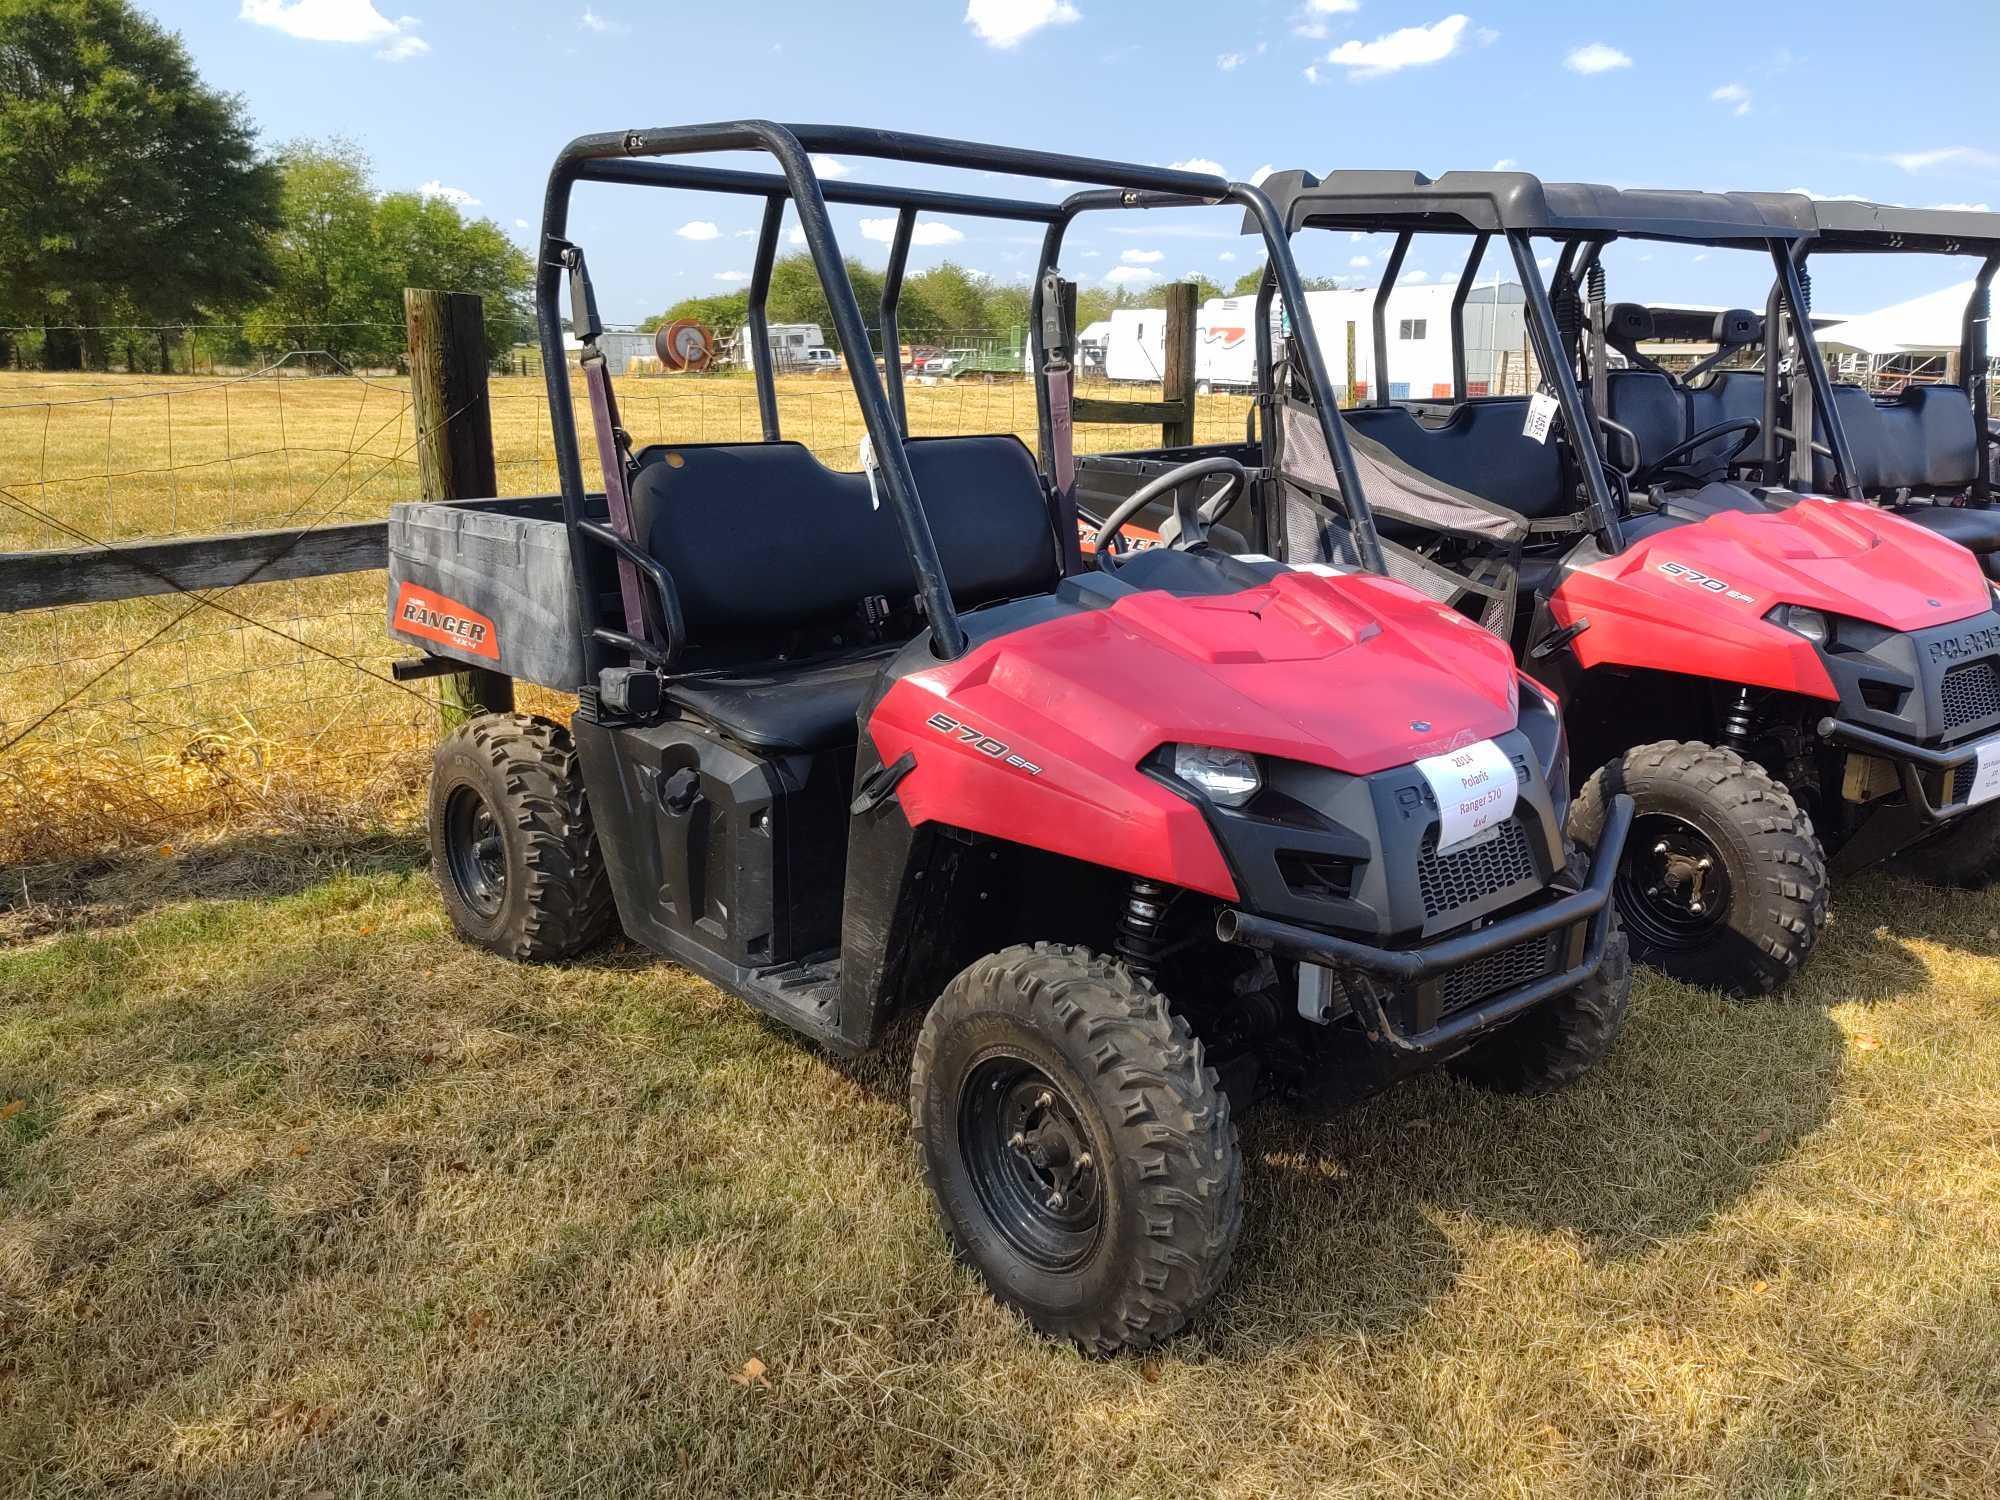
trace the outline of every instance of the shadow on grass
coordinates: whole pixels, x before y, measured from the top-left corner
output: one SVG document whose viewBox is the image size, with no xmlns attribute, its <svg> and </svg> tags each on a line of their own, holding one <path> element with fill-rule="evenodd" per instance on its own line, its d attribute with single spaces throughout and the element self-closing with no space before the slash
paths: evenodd
<svg viewBox="0 0 2000 1500">
<path fill-rule="evenodd" d="M 1871 872 L 1839 888 L 1837 912 L 1854 928 L 1862 930 L 1879 943 L 1900 939 L 1944 946 L 1981 959 L 2000 958 L 2000 885 L 1977 890 L 1932 885 L 1912 878 Z"/>
<path fill-rule="evenodd" d="M 1223 1305 L 1188 1336 L 1214 1353 L 1236 1358 L 1310 1337 L 1389 1334 L 1408 1326 L 1457 1284 L 1463 1267 L 1453 1230 L 1460 1219 L 1573 1237 L 1585 1257 L 1631 1257 L 1700 1231 L 1754 1188 L 1762 1171 L 1786 1158 L 1827 1117 L 1847 1043 L 1822 1004 L 1803 998 L 1739 1002 L 1641 972 L 1629 1023 L 1612 1057 L 1581 1084 L 1548 1098 L 1491 1095 L 1444 1072 L 1422 1075 L 1337 1115 L 1299 1113 L 1272 1099 L 1237 1117 L 1246 1173 L 1247 1219 Z M 829 1063 L 860 1087 L 887 1100 L 904 1098 L 918 1018 L 906 1015 L 868 1057 Z M 1875 955 L 1882 994 L 1923 979 L 1922 964 L 1895 943 Z"/>
<path fill-rule="evenodd" d="M 420 867 L 427 859 L 420 837 L 385 832 L 334 842 L 311 836 L 251 836 L 176 849 L 170 846 L 57 864 L 15 867 L 0 874 L 0 943 L 21 942 L 50 935 L 103 928 L 137 920 L 165 906 L 183 902 L 296 895 L 339 874 L 364 874 Z"/>
</svg>

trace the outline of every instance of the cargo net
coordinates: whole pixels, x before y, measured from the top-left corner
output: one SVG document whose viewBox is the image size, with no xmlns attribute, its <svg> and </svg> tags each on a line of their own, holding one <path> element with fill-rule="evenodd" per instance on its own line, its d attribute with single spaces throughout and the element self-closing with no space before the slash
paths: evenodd
<svg viewBox="0 0 2000 1500">
<path fill-rule="evenodd" d="M 1511 638 L 1518 587 L 1518 556 L 1530 528 L 1524 517 L 1429 477 L 1377 444 L 1348 431 L 1347 438 L 1362 490 L 1374 514 L 1435 539 L 1435 547 L 1459 540 L 1457 565 L 1448 565 L 1427 551 L 1382 536 L 1380 540 L 1389 575 L 1471 618 L 1502 640 Z M 1286 398 L 1280 405 L 1277 468 L 1283 491 L 1287 559 L 1359 566 L 1361 560 L 1341 493 L 1340 479 L 1314 409 Z"/>
</svg>

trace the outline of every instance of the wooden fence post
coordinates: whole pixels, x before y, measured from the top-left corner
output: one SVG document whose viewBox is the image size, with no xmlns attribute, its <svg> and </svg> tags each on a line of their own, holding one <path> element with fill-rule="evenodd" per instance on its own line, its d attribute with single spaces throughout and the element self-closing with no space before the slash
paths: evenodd
<svg viewBox="0 0 2000 1500">
<path fill-rule="evenodd" d="M 407 288 L 404 293 L 413 419 L 416 427 L 420 490 L 425 501 L 495 497 L 497 489 L 481 298 L 477 295 Z M 469 668 L 439 678 L 439 697 L 445 728 L 452 728 L 479 713 L 512 711 L 514 703 L 512 678 L 484 668 Z"/>
<path fill-rule="evenodd" d="M 1196 333 L 1198 288 L 1192 281 L 1167 285 L 1164 338 L 1163 401 L 1170 405 L 1181 404 L 1183 415 L 1162 422 L 1162 442 L 1168 448 L 1193 446 L 1195 439 L 1194 389 L 1196 381 Z"/>
</svg>

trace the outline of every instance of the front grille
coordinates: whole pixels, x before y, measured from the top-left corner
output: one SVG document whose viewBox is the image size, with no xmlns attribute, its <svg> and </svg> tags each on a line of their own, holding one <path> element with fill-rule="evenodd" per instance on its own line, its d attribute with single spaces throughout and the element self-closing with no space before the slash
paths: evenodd
<svg viewBox="0 0 2000 1500">
<path fill-rule="evenodd" d="M 1965 726 L 2000 714 L 2000 675 L 1992 658 L 1956 665 L 1944 673 L 1941 683 L 1944 734 L 1948 735 Z"/>
<path fill-rule="evenodd" d="M 1551 934 L 1527 940 L 1446 973 L 1440 981 L 1440 1001 L 1443 1011 L 1453 1011 L 1545 976 L 1549 972 L 1559 934 Z"/>
<path fill-rule="evenodd" d="M 1427 920 L 1482 899 L 1536 875 L 1527 832 L 1518 818 L 1511 818 L 1499 826 L 1498 833 L 1470 846 L 1440 856 L 1435 849 L 1436 829 L 1427 834 L 1418 862 L 1418 878 Z"/>
</svg>

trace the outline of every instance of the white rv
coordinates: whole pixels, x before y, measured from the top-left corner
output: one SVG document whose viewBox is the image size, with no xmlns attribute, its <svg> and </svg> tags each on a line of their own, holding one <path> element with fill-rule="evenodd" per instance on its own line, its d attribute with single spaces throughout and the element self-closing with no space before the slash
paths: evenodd
<svg viewBox="0 0 2000 1500">
<path fill-rule="evenodd" d="M 771 353 L 773 370 L 780 372 L 831 367 L 827 361 L 832 352 L 826 344 L 819 324 L 772 324 L 767 327 L 767 342 Z M 754 347 L 755 341 L 747 324 L 732 342 L 732 350 L 739 365 L 746 370 L 754 369 L 757 353 Z M 816 350 L 827 350 L 827 355 L 817 354 Z"/>
</svg>

